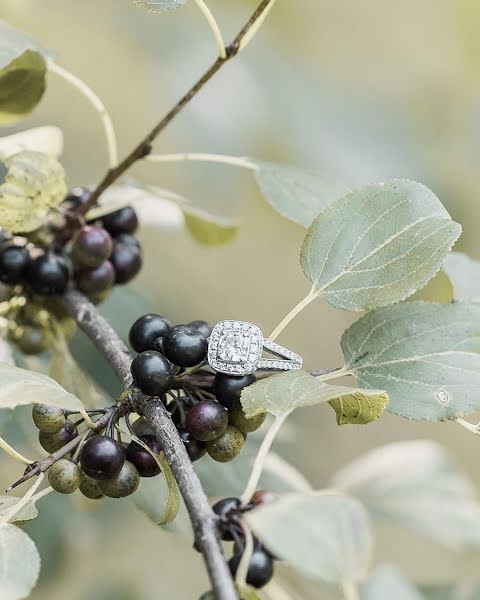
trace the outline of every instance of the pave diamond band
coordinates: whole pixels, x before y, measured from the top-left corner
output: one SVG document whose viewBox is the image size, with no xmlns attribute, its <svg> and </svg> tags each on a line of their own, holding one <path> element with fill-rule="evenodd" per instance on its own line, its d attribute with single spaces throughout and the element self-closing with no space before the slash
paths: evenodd
<svg viewBox="0 0 480 600">
<path fill-rule="evenodd" d="M 253 324 L 241 321 L 226 320 L 216 324 L 209 339 L 208 360 L 209 365 L 217 372 L 240 376 L 250 374 L 259 369 L 266 370 L 292 370 L 301 369 L 303 361 L 299 355 L 280 345 L 265 338 L 259 327 Z M 265 349 L 278 358 L 262 358 L 262 354 Z"/>
</svg>

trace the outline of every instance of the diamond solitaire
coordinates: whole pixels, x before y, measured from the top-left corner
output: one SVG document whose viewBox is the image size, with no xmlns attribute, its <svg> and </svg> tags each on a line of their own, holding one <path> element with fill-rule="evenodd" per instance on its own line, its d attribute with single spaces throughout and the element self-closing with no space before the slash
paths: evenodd
<svg viewBox="0 0 480 600">
<path fill-rule="evenodd" d="M 240 376 L 250 374 L 259 369 L 274 370 L 285 370 L 300 369 L 302 365 L 302 358 L 293 352 L 275 343 L 265 339 L 259 327 L 248 322 L 227 320 L 216 324 L 209 339 L 208 361 L 210 366 L 217 372 Z M 264 349 L 277 356 L 279 359 L 262 359 L 261 357 Z"/>
</svg>

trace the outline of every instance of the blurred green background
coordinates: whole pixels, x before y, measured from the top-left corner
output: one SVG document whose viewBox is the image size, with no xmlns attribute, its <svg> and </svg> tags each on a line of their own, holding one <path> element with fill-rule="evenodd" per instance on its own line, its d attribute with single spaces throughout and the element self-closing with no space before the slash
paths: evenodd
<svg viewBox="0 0 480 600">
<path fill-rule="evenodd" d="M 244 155 L 296 164 L 353 185 L 395 177 L 412 177 L 431 187 L 465 230 L 457 248 L 480 259 L 479 227 L 480 91 L 480 4 L 474 0 L 362 0 L 278 2 L 263 30 L 245 54 L 224 69 L 155 144 L 158 152 L 196 151 Z M 308 289 L 297 262 L 303 229 L 280 218 L 259 195 L 250 174 L 225 166 L 183 164 L 141 166 L 133 171 L 136 179 L 180 192 L 199 205 L 242 217 L 242 226 L 232 244 L 211 249 L 198 244 L 181 228 L 144 226 L 140 235 L 145 248 L 145 269 L 132 286 L 147 302 L 132 294 L 118 298 L 114 307 L 123 330 L 149 306 L 178 323 L 201 317 L 212 321 L 232 317 L 254 321 L 268 332 Z M 213 58 L 215 50 L 210 34 L 194 2 L 173 13 L 154 16 L 135 8 L 130 0 L 0 0 L 0 16 L 58 52 L 58 62 L 92 85 L 108 107 L 116 125 L 121 147 L 125 153 L 175 101 Z M 50 497 L 41 504 L 42 518 L 28 527 L 44 555 L 43 581 L 31 597 L 38 600 L 151 600 L 159 598 L 195 599 L 207 586 L 200 558 L 192 551 L 190 541 L 155 529 L 129 502 L 107 503 L 94 512 L 76 500 Z M 478 483 L 478 440 L 453 424 L 428 425 L 410 422 L 388 415 L 369 427 L 337 427 L 332 410 L 320 407 L 297 412 L 283 436 L 282 451 L 319 488 L 338 467 L 370 448 L 395 440 L 425 437 L 442 441 Z M 46 96 L 30 118 L 3 133 L 49 123 L 63 128 L 66 145 L 63 159 L 71 185 L 96 182 L 106 169 L 105 143 L 98 118 L 89 105 L 62 81 L 51 75 Z M 480 557 L 454 554 L 406 532 L 380 527 L 377 532 L 377 558 L 398 563 L 417 581 L 440 582 L 478 574 Z M 310 306 L 282 336 L 282 342 L 304 355 L 308 368 L 340 366 L 339 337 L 347 325 L 357 318 L 318 302 Z M 257 3 L 251 0 L 208 1 L 227 37 L 235 33 Z M 2 458 L 2 485 L 14 478 L 16 466 Z M 320 592 L 296 590 L 299 598 L 319 598 Z M 89 353 L 85 344 L 76 351 Z M 17 427 L 29 427 L 23 419 Z"/>
</svg>

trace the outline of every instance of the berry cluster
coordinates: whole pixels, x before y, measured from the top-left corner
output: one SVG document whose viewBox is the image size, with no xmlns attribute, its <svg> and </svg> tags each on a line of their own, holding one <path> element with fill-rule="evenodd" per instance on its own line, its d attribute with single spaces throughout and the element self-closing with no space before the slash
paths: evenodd
<svg viewBox="0 0 480 600">
<path fill-rule="evenodd" d="M 51 321 L 63 321 L 68 318 L 60 302 L 51 301 L 66 291 L 70 283 L 86 294 L 95 304 L 103 301 L 115 284 L 125 284 L 139 272 L 142 262 L 140 245 L 133 235 L 138 225 L 137 217 L 132 207 L 126 207 L 109 214 L 92 223 L 86 223 L 78 211 L 88 201 L 89 191 L 83 188 L 73 188 L 63 202 L 59 211 L 42 228 L 24 236 L 11 237 L 2 232 L 0 243 L 0 282 L 4 284 L 1 291 L 1 299 L 13 303 L 9 307 L 10 337 L 25 353 L 36 354 L 45 350 L 51 345 Z M 40 309 L 44 311 L 42 317 L 38 318 Z"/>
<path fill-rule="evenodd" d="M 131 327 L 129 338 L 132 348 L 138 353 L 130 366 L 134 384 L 146 395 L 161 398 L 170 412 L 192 461 L 199 459 L 206 453 L 217 462 L 230 462 L 240 453 L 248 433 L 257 430 L 264 422 L 266 415 L 262 414 L 250 419 L 245 418 L 240 402 L 241 391 L 256 380 L 254 376 L 235 376 L 219 374 L 202 379 L 209 372 L 205 368 L 211 326 L 203 320 L 172 326 L 165 318 L 155 314 L 148 314 L 139 318 Z"/>
<path fill-rule="evenodd" d="M 141 477 L 153 477 L 161 473 L 156 457 L 161 453 L 161 449 L 155 437 L 145 433 L 146 422 L 140 419 L 133 424 L 132 434 L 136 429 L 141 444 L 133 441 L 127 444 L 113 438 L 113 431 L 114 417 L 103 435 L 95 434 L 88 438 L 73 456 L 61 458 L 48 469 L 48 480 L 53 489 L 62 494 L 70 494 L 79 489 L 84 496 L 95 500 L 107 496 L 113 498 L 122 498 L 133 494 L 138 487 Z M 42 447 L 50 454 L 59 450 L 79 435 L 77 428 L 84 420 L 73 423 L 68 419 L 73 413 L 69 413 L 53 406 L 35 404 L 32 409 L 32 418 L 39 431 L 39 440 Z M 103 409 L 89 411 L 92 415 L 106 413 Z"/>
<path fill-rule="evenodd" d="M 262 491 L 257 491 L 247 506 L 242 506 L 239 498 L 226 498 L 218 502 L 212 507 L 219 520 L 220 536 L 223 541 L 234 541 L 233 554 L 228 563 L 233 577 L 235 577 L 245 548 L 245 534 L 241 523 L 243 513 L 261 505 L 270 504 L 276 500 L 276 496 L 270 492 Z M 253 552 L 248 567 L 246 583 L 256 588 L 261 588 L 269 582 L 273 575 L 275 558 L 261 543 L 258 539 L 254 537 Z"/>
</svg>

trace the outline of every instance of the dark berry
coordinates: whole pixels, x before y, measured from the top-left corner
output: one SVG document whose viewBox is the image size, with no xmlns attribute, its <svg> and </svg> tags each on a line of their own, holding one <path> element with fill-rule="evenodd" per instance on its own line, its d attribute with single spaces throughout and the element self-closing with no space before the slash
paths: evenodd
<svg viewBox="0 0 480 600">
<path fill-rule="evenodd" d="M 13 339 L 19 348 L 24 354 L 31 355 L 36 355 L 48 349 L 51 338 L 48 333 L 44 328 L 27 325 L 23 325 L 13 332 Z"/>
<path fill-rule="evenodd" d="M 191 435 L 186 429 L 180 428 L 178 432 L 184 444 L 189 457 L 192 462 L 196 461 L 203 457 L 206 453 L 205 443 L 195 439 Z"/>
<path fill-rule="evenodd" d="M 8 245 L 0 251 L 0 281 L 9 284 L 16 284 L 21 283 L 24 277 L 27 272 L 30 261 L 30 256 L 28 250 L 22 246 Z"/>
<path fill-rule="evenodd" d="M 206 338 L 194 327 L 186 325 L 176 325 L 169 330 L 163 337 L 162 346 L 165 356 L 174 364 L 183 367 L 193 367 L 204 361 L 207 355 L 208 345 Z"/>
<path fill-rule="evenodd" d="M 240 499 L 234 497 L 230 497 L 221 500 L 214 504 L 212 507 L 213 512 L 220 517 L 219 529 L 220 531 L 221 539 L 225 541 L 231 541 L 234 539 L 230 532 L 232 522 L 235 518 L 240 516 L 240 509 L 241 503 Z"/>
<path fill-rule="evenodd" d="M 87 202 L 90 196 L 90 192 L 87 188 L 83 187 L 73 187 L 68 193 L 63 202 L 69 210 L 76 211 Z"/>
<path fill-rule="evenodd" d="M 117 235 L 115 235 L 114 242 L 117 244 L 123 243 L 129 245 L 136 247 L 138 249 L 140 249 L 140 243 L 136 237 L 130 234 L 126 233 L 121 233 Z"/>
<path fill-rule="evenodd" d="M 218 462 L 229 462 L 239 455 L 244 445 L 245 439 L 244 434 L 234 426 L 229 425 L 221 436 L 206 443 L 207 452 L 211 458 Z"/>
<path fill-rule="evenodd" d="M 156 460 L 144 447 L 133 441 L 132 441 L 126 449 L 126 459 L 136 467 L 141 477 L 154 477 L 160 473 L 160 469 Z M 150 449 L 156 456 L 161 452 L 161 448 L 156 438 L 152 436 L 144 436 L 140 438 Z"/>
<path fill-rule="evenodd" d="M 121 471 L 125 458 L 124 448 L 113 438 L 97 435 L 87 440 L 81 451 L 80 461 L 81 467 L 85 474 L 95 480 L 106 480 L 115 477 Z"/>
<path fill-rule="evenodd" d="M 213 391 L 218 401 L 222 404 L 229 410 L 234 410 L 241 409 L 240 399 L 242 390 L 256 381 L 256 377 L 252 374 L 243 376 L 234 376 L 218 373 L 217 373 L 214 379 Z"/>
<path fill-rule="evenodd" d="M 173 372 L 171 366 L 165 357 L 158 352 L 152 351 L 146 351 L 136 356 L 133 360 L 131 366 L 131 371 L 134 383 L 145 395 L 152 396 L 160 396 L 170 389 L 173 383 Z"/>
<path fill-rule="evenodd" d="M 66 290 L 69 279 L 69 271 L 64 259 L 52 253 L 45 253 L 31 261 L 27 275 L 27 279 L 34 292 L 40 295 L 48 295 L 63 294 Z"/>
<path fill-rule="evenodd" d="M 130 330 L 129 335 L 129 341 L 132 348 L 139 353 L 149 350 L 155 350 L 154 343 L 158 338 L 163 337 L 170 329 L 170 323 L 162 316 L 155 314 L 146 314 L 135 321 Z"/>
<path fill-rule="evenodd" d="M 77 431 L 71 423 L 67 421 L 60 431 L 53 433 L 48 433 L 41 431 L 39 433 L 39 441 L 42 447 L 50 454 L 58 450 L 77 437 Z"/>
<path fill-rule="evenodd" d="M 247 574 L 246 583 L 256 588 L 260 588 L 266 585 L 271 579 L 273 575 L 273 561 L 270 555 L 262 548 L 255 549 L 249 562 Z M 233 577 L 235 576 L 243 554 L 239 554 L 234 555 L 229 561 L 229 567 Z"/>
<path fill-rule="evenodd" d="M 105 261 L 95 268 L 86 268 L 81 270 L 76 273 L 75 278 L 77 287 L 86 294 L 94 294 L 108 290 L 114 285 L 115 279 L 115 271 L 110 261 Z"/>
<path fill-rule="evenodd" d="M 228 425 L 228 412 L 223 406 L 216 402 L 211 400 L 202 400 L 193 406 L 188 412 L 186 418 L 186 428 L 196 440 L 207 441 L 216 439 L 224 433 Z"/>
<path fill-rule="evenodd" d="M 110 232 L 114 236 L 123 233 L 132 233 L 138 228 L 138 219 L 133 207 L 125 207 L 112 213 L 108 214 L 103 217 L 103 224 L 106 230 Z"/>
<path fill-rule="evenodd" d="M 140 476 L 138 471 L 134 465 L 129 461 L 125 460 L 120 471 L 112 478 L 99 482 L 99 487 L 105 496 L 113 498 L 124 498 L 134 493 L 138 488 L 140 481 Z"/>
<path fill-rule="evenodd" d="M 267 414 L 266 412 L 260 413 L 253 417 L 247 418 L 241 408 L 233 411 L 229 411 L 229 423 L 234 426 L 242 432 L 247 433 L 253 432 L 259 429 L 263 424 L 266 418 Z"/>
<path fill-rule="evenodd" d="M 196 329 L 207 339 L 210 337 L 212 330 L 212 326 L 207 322 L 203 320 L 195 320 L 187 324 Z"/>
<path fill-rule="evenodd" d="M 122 284 L 127 283 L 137 275 L 141 268 L 142 264 L 141 252 L 139 248 L 133 245 L 125 243 L 115 243 L 110 257 L 110 261 L 114 267 L 116 275 L 116 284 Z"/>
<path fill-rule="evenodd" d="M 72 257 L 77 264 L 83 267 L 88 267 L 92 268 L 97 267 L 106 260 L 110 256 L 112 249 L 112 240 L 108 232 L 104 229 L 100 227 L 90 225 L 86 225 L 79 230 L 73 239 L 72 252 Z"/>
<path fill-rule="evenodd" d="M 81 472 L 78 464 L 66 459 L 61 459 L 51 466 L 48 471 L 48 480 L 51 487 L 56 491 L 63 494 L 70 494 L 74 492 L 79 488 L 81 477 Z"/>
<path fill-rule="evenodd" d="M 89 477 L 82 471 L 81 472 L 80 484 L 79 488 L 81 493 L 86 497 L 93 500 L 97 500 L 103 498 L 104 494 L 100 489 L 97 481 Z"/>
<path fill-rule="evenodd" d="M 37 428 L 46 433 L 57 433 L 64 427 L 66 422 L 63 410 L 54 406 L 42 404 L 33 404 L 32 409 L 32 418 Z"/>
</svg>

